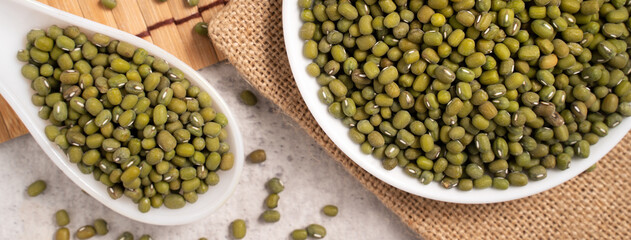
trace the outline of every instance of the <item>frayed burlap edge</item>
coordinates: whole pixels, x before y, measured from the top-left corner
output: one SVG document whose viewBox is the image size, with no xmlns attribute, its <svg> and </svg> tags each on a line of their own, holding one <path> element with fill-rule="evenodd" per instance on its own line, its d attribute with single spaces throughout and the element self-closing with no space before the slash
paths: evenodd
<svg viewBox="0 0 631 240">
<path fill-rule="evenodd" d="M 523 199 L 497 204 L 471 205 L 453 204 L 430 200 L 412 195 L 390 186 L 375 178 L 356 165 L 338 149 L 319 127 L 300 96 L 291 72 L 284 47 L 281 17 L 282 0 L 232 0 L 209 24 L 209 34 L 216 46 L 223 51 L 246 80 L 264 96 L 270 99 L 292 118 L 353 176 L 367 189 L 373 193 L 407 225 L 414 231 L 426 239 L 629 239 L 631 235 L 631 204 L 627 203 L 631 186 L 631 172 L 627 166 L 630 151 L 631 135 L 627 135 L 620 144 L 601 161 L 597 173 L 577 177 L 551 190 Z"/>
</svg>

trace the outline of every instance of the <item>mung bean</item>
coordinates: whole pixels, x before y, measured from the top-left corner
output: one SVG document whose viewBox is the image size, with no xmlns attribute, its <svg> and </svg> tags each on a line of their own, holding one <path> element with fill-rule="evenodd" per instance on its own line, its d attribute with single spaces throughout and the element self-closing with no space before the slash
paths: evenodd
<svg viewBox="0 0 631 240">
<path fill-rule="evenodd" d="M 231 231 L 232 236 L 236 239 L 242 239 L 245 237 L 246 233 L 246 225 L 245 221 L 241 219 L 236 219 L 238 220 L 234 220 L 230 225 Z"/>
<path fill-rule="evenodd" d="M 265 204 L 268 208 L 273 209 L 277 207 L 280 198 L 278 194 L 274 193 L 268 195 L 265 200 Z"/>
<path fill-rule="evenodd" d="M 90 225 L 85 225 L 87 226 L 80 227 L 75 234 L 78 239 L 88 239 L 96 235 L 96 231 L 94 227 Z"/>
<path fill-rule="evenodd" d="M 64 227 L 62 227 L 57 230 L 55 234 L 55 240 L 70 240 L 70 232 L 68 228 Z"/>
<path fill-rule="evenodd" d="M 208 36 L 208 24 L 204 22 L 198 22 L 194 27 L 194 31 L 201 36 Z"/>
<path fill-rule="evenodd" d="M 292 231 L 291 235 L 292 239 L 293 240 L 306 240 L 308 237 L 308 233 L 306 229 L 295 229 L 297 230 Z"/>
<path fill-rule="evenodd" d="M 266 222 L 271 223 L 279 221 L 281 216 L 280 214 L 281 213 L 276 210 L 266 210 L 261 214 L 261 218 Z"/>
<path fill-rule="evenodd" d="M 102 0 L 100 1 L 103 6 L 109 9 L 113 9 L 115 8 L 117 4 L 116 0 Z"/>
<path fill-rule="evenodd" d="M 37 180 L 28 186 L 27 190 L 27 194 L 31 197 L 34 197 L 40 194 L 46 189 L 47 185 L 45 181 L 41 180 Z"/>
<path fill-rule="evenodd" d="M 268 180 L 266 184 L 267 189 L 272 193 L 278 194 L 284 190 L 284 185 L 282 181 L 280 179 L 276 178 L 271 178 L 273 179 Z"/>
<path fill-rule="evenodd" d="M 55 217 L 57 225 L 61 227 L 68 225 L 70 223 L 70 219 L 66 210 L 62 209 L 60 210 L 59 210 L 55 213 Z"/>
<path fill-rule="evenodd" d="M 253 163 L 261 163 L 265 161 L 266 159 L 266 154 L 264 150 L 262 149 L 257 149 L 249 154 L 247 157 L 248 160 Z"/>
<path fill-rule="evenodd" d="M 322 226 L 318 224 L 310 224 L 306 229 L 309 236 L 317 239 L 321 239 L 325 237 L 326 235 L 326 229 Z"/>
<path fill-rule="evenodd" d="M 326 215 L 332 217 L 337 216 L 338 212 L 338 207 L 334 205 L 327 205 L 322 208 L 322 212 Z"/>
<path fill-rule="evenodd" d="M 257 97 L 252 92 L 248 90 L 245 90 L 240 93 L 240 98 L 243 103 L 249 106 L 255 106 L 258 101 Z"/>
<path fill-rule="evenodd" d="M 134 238 L 133 234 L 127 231 L 124 232 L 115 239 L 117 240 L 133 240 Z"/>
</svg>

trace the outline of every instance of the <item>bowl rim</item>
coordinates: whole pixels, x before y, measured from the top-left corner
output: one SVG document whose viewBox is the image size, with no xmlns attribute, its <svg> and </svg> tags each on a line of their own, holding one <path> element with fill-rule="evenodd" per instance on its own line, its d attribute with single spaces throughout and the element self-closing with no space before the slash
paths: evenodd
<svg viewBox="0 0 631 240">
<path fill-rule="evenodd" d="M 344 153 L 355 163 L 378 179 L 394 187 L 414 195 L 430 199 L 446 202 L 468 204 L 478 204 L 504 202 L 527 197 L 548 190 L 569 180 L 583 172 L 607 154 L 624 137 L 631 127 L 631 119 L 626 118 L 615 128 L 610 129 L 609 134 L 590 148 L 591 153 L 589 157 L 584 159 L 573 158 L 571 167 L 565 170 L 549 169 L 545 179 L 538 181 L 529 181 L 528 185 L 521 187 L 512 186 L 506 190 L 500 190 L 489 188 L 480 190 L 462 191 L 455 189 L 444 189 L 434 182 L 428 185 L 422 185 L 416 180 L 404 174 L 399 167 L 389 171 L 382 168 L 380 161 L 371 156 L 361 153 L 357 144 L 351 141 L 347 135 L 348 129 L 342 125 L 341 121 L 332 117 L 327 110 L 327 106 L 319 101 L 316 92 L 320 87 L 313 78 L 306 73 L 306 66 L 312 61 L 302 56 L 303 43 L 298 34 L 302 22 L 300 18 L 300 10 L 295 1 L 283 1 L 282 10 L 282 19 L 285 48 L 292 72 L 299 91 L 309 110 L 321 128 L 340 150 Z"/>
</svg>

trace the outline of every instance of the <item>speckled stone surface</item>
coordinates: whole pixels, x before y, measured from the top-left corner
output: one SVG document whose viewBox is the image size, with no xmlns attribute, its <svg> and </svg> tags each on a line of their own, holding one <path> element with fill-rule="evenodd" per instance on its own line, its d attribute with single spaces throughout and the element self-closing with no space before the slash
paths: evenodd
<svg viewBox="0 0 631 240">
<path fill-rule="evenodd" d="M 245 139 L 245 149 L 247 153 L 259 148 L 266 149 L 268 161 L 258 165 L 246 163 L 238 188 L 224 206 L 198 223 L 172 227 L 159 227 L 136 222 L 114 212 L 82 192 L 80 188 L 71 182 L 48 158 L 32 138 L 28 135 L 0 144 L 0 217 L 0 239 L 51 239 L 56 228 L 53 215 L 58 209 L 67 209 L 71 218 L 69 226 L 71 232 L 84 225 L 91 224 L 95 218 L 104 218 L 109 222 L 110 232 L 105 236 L 91 239 L 113 239 L 125 231 L 131 231 L 137 237 L 148 232 L 155 239 L 185 239 L 196 240 L 201 237 L 212 239 L 230 239 L 228 225 L 233 219 L 242 218 L 247 222 L 247 239 L 290 239 L 289 234 L 292 230 L 304 227 L 311 223 L 319 223 L 327 228 L 327 239 L 417 239 L 395 216 L 348 174 L 290 119 L 282 114 L 274 105 L 259 96 L 259 102 L 254 108 L 241 104 L 238 98 L 240 91 L 250 88 L 230 64 L 221 63 L 202 70 L 202 74 L 217 88 L 240 120 L 239 124 Z M 262 222 L 258 217 L 265 209 L 263 202 L 267 194 L 263 184 L 271 177 L 278 177 L 285 181 L 285 189 L 280 195 L 279 210 L 282 216 L 279 222 L 272 224 Z M 38 197 L 30 198 L 25 193 L 26 186 L 37 179 L 43 179 L 49 183 L 45 192 Z M 321 208 L 327 204 L 336 204 L 340 209 L 338 216 L 333 218 L 322 215 Z"/>
</svg>

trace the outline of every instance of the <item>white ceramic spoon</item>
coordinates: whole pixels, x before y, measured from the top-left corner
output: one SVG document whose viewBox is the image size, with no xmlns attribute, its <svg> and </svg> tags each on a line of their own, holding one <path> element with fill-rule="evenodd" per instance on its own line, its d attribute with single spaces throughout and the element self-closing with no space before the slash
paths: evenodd
<svg viewBox="0 0 631 240">
<path fill-rule="evenodd" d="M 0 78 L 0 92 L 15 111 L 40 146 L 56 165 L 75 183 L 90 195 L 109 208 L 132 219 L 142 222 L 159 225 L 177 225 L 189 223 L 200 219 L 208 215 L 220 207 L 230 196 L 236 187 L 243 168 L 244 156 L 243 143 L 237 121 L 220 95 L 208 82 L 193 69 L 169 53 L 146 41 L 128 33 L 67 13 L 32 0 L 1 0 L 0 5 L 0 30 L 3 36 L 0 42 L 0 63 L 3 72 Z M 126 197 L 114 200 L 108 196 L 105 185 L 93 179 L 92 174 L 86 175 L 81 173 L 75 164 L 70 163 L 62 150 L 47 139 L 43 131 L 48 122 L 39 118 L 37 114 L 39 108 L 32 104 L 30 98 L 34 92 L 30 87 L 30 81 L 21 76 L 21 67 L 25 64 L 16 60 L 16 52 L 26 46 L 26 35 L 30 30 L 35 28 L 44 29 L 53 24 L 63 27 L 74 25 L 78 26 L 88 37 L 97 32 L 145 49 L 152 55 L 166 60 L 171 66 L 181 69 L 193 85 L 197 86 L 206 91 L 213 97 L 215 110 L 225 114 L 229 121 L 227 129 L 229 133 L 228 141 L 235 156 L 235 164 L 232 170 L 218 172 L 221 180 L 218 185 L 211 187 L 207 193 L 199 195 L 198 201 L 193 204 L 188 204 L 183 208 L 175 210 L 164 208 L 152 209 L 147 213 L 142 213 L 137 210 L 137 205 Z M 6 159 L 3 161 L 18 161 L 21 159 Z M 57 183 L 49 182 L 51 186 Z M 70 208 L 73 203 L 68 203 Z"/>
</svg>

